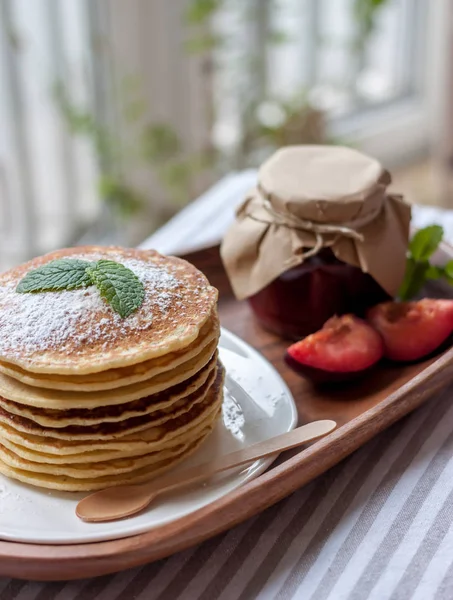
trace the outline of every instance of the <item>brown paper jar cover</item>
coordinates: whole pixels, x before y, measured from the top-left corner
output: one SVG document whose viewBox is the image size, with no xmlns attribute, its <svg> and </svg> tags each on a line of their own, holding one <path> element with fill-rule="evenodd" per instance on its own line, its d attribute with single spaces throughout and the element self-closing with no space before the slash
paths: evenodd
<svg viewBox="0 0 453 600">
<path fill-rule="evenodd" d="M 225 236 L 221 249 L 222 258 L 237 299 L 251 298 L 253 304 L 259 292 L 275 280 L 281 281 L 294 279 L 293 274 L 308 269 L 309 265 L 319 265 L 327 257 L 327 265 L 321 265 L 334 283 L 336 273 L 340 273 L 338 266 L 346 264 L 354 268 L 345 269 L 336 281 L 337 289 L 343 285 L 341 278 L 351 282 L 351 274 L 357 271 L 369 274 L 383 294 L 395 295 L 404 276 L 411 209 L 400 197 L 386 192 L 391 178 L 378 161 L 350 148 L 334 146 L 290 146 L 277 151 L 259 170 L 258 183 L 238 209 L 235 222 Z M 313 294 L 314 290 L 323 291 L 318 272 L 308 282 L 307 293 Z M 330 314 L 336 313 L 331 302 Z"/>
</svg>

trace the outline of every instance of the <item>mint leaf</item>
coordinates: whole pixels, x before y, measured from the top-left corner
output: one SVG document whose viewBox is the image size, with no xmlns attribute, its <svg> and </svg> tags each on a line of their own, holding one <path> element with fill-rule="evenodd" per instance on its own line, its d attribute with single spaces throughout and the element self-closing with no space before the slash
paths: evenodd
<svg viewBox="0 0 453 600">
<path fill-rule="evenodd" d="M 437 280 L 445 276 L 445 271 L 443 267 L 433 265 L 429 265 L 429 267 L 426 272 L 426 279 Z"/>
<path fill-rule="evenodd" d="M 399 296 L 402 301 L 409 300 L 419 292 L 427 280 L 435 280 L 443 278 L 449 283 L 453 285 L 453 261 L 449 261 L 445 266 L 432 265 L 429 259 L 437 249 L 443 237 L 443 228 L 438 225 L 432 225 L 417 231 L 414 235 L 409 244 L 405 276 L 399 291 Z"/>
<path fill-rule="evenodd" d="M 421 289 L 425 283 L 430 266 L 429 262 L 426 260 L 421 262 L 417 261 L 410 257 L 407 259 L 406 268 L 404 279 L 398 293 L 399 298 L 403 301 L 407 301 L 416 295 Z"/>
<path fill-rule="evenodd" d="M 418 231 L 414 235 L 409 245 L 409 250 L 412 258 L 418 261 L 428 260 L 439 246 L 443 236 L 443 228 L 438 225 L 432 225 Z"/>
<path fill-rule="evenodd" d="M 52 291 L 71 290 L 92 285 L 92 282 L 86 268 L 92 266 L 92 263 L 77 259 L 57 259 L 29 272 L 19 283 L 16 288 L 16 292 L 21 293 L 32 293 Z"/>
<path fill-rule="evenodd" d="M 443 269 L 445 274 L 448 278 L 453 279 L 453 260 L 449 260 L 444 266 Z"/>
<path fill-rule="evenodd" d="M 99 260 L 94 266 L 86 269 L 93 283 L 99 290 L 101 294 L 118 314 L 124 319 L 140 307 L 146 294 L 143 285 L 136 275 L 122 264 L 109 260 Z"/>
<path fill-rule="evenodd" d="M 142 304 L 145 293 L 143 285 L 136 275 L 122 264 L 109 260 L 100 260 L 95 263 L 70 258 L 55 260 L 29 272 L 19 283 L 16 288 L 16 292 L 21 293 L 44 292 L 68 290 L 95 285 L 114 310 L 124 318 L 128 316 Z"/>
</svg>

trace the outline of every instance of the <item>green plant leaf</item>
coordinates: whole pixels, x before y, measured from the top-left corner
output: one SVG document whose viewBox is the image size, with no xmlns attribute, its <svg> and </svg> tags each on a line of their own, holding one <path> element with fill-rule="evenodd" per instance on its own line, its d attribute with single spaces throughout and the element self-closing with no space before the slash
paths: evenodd
<svg viewBox="0 0 453 600">
<path fill-rule="evenodd" d="M 429 262 L 427 261 L 419 262 L 410 257 L 407 261 L 405 274 L 403 282 L 399 290 L 398 296 L 402 301 L 406 301 L 414 297 L 422 288 L 426 280 L 426 275 L 430 267 Z"/>
<path fill-rule="evenodd" d="M 453 260 L 449 260 L 444 266 L 443 269 L 446 276 L 453 279 Z"/>
<path fill-rule="evenodd" d="M 279 30 L 272 30 L 268 35 L 268 40 L 267 40 L 270 44 L 277 45 L 288 43 L 292 41 L 291 37 L 287 32 Z"/>
<path fill-rule="evenodd" d="M 146 114 L 148 108 L 146 104 L 143 100 L 139 99 L 134 99 L 136 100 L 131 100 L 126 103 L 123 109 L 123 114 L 126 120 L 131 123 L 136 123 L 142 119 Z"/>
<path fill-rule="evenodd" d="M 436 250 L 443 237 L 443 228 L 438 225 L 432 225 L 417 231 L 411 240 L 409 247 L 410 253 L 415 260 L 428 260 Z"/>
<path fill-rule="evenodd" d="M 429 260 L 438 247 L 443 237 L 443 228 L 438 225 L 431 225 L 416 232 L 409 244 L 408 255 L 404 279 L 399 291 L 399 296 L 401 300 L 408 300 L 417 295 L 427 280 L 437 280 L 442 278 L 450 284 L 453 284 L 453 260 L 449 261 L 446 265 L 442 266 L 431 264 Z"/>
<path fill-rule="evenodd" d="M 222 45 L 223 41 L 220 36 L 210 32 L 198 35 L 186 40 L 184 43 L 184 47 L 187 52 L 192 55 L 197 55 L 201 54 L 206 53 L 220 47 Z"/>
<path fill-rule="evenodd" d="M 144 127 L 141 137 L 141 145 L 143 157 L 150 162 L 158 163 L 162 163 L 176 156 L 181 151 L 181 144 L 178 136 L 172 127 L 163 123 L 151 123 Z"/>
<path fill-rule="evenodd" d="M 145 204 L 145 199 L 133 188 L 126 183 L 119 181 L 113 176 L 105 175 L 100 178 L 98 185 L 98 192 L 101 197 L 121 219 L 126 219 L 133 215 L 138 213 L 142 209 Z"/>
<path fill-rule="evenodd" d="M 94 266 L 89 268 L 88 271 L 92 281 L 99 291 L 101 295 L 121 317 L 126 318 L 140 307 L 144 299 L 145 293 L 144 287 L 140 280 L 130 269 L 119 263 L 109 260 L 99 260 Z"/>
<path fill-rule="evenodd" d="M 184 16 L 187 24 L 194 25 L 201 25 L 206 23 L 220 7 L 221 3 L 221 0 L 192 0 L 188 6 Z"/>
<path fill-rule="evenodd" d="M 16 292 L 21 293 L 31 293 L 51 291 L 72 290 L 78 288 L 86 287 L 92 284 L 90 277 L 86 270 L 93 264 L 89 262 L 77 259 L 59 259 L 50 262 L 38 268 L 31 271 L 21 280 L 16 288 Z"/>
<path fill-rule="evenodd" d="M 427 279 L 436 280 L 441 278 L 445 276 L 445 272 L 444 268 L 439 266 L 433 265 L 429 265 L 425 275 Z"/>
</svg>

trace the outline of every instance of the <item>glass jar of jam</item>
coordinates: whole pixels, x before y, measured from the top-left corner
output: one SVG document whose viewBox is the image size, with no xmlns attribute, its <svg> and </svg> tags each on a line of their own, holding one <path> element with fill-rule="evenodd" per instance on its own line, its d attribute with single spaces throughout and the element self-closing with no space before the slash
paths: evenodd
<svg viewBox="0 0 453 600">
<path fill-rule="evenodd" d="M 362 272 L 359 268 L 340 261 L 335 257 L 330 249 L 323 249 L 319 254 L 307 259 L 304 263 L 285 272 L 257 293 L 248 298 L 251 307 L 260 323 L 267 329 L 287 338 L 297 340 L 320 329 L 329 318 L 335 315 L 353 313 L 362 316 L 368 307 L 391 298 L 389 294 L 368 274 Z"/>
<path fill-rule="evenodd" d="M 257 185 L 238 209 L 235 221 L 225 236 L 221 248 L 221 257 L 237 299 L 248 299 L 250 306 L 264 327 L 291 339 L 299 339 L 321 328 L 330 317 L 347 313 L 364 314 L 366 308 L 395 296 L 404 276 L 411 210 L 402 198 L 386 191 L 392 177 L 378 161 L 352 149 L 336 146 L 293 146 L 280 149 L 263 164 L 259 171 Z"/>
</svg>

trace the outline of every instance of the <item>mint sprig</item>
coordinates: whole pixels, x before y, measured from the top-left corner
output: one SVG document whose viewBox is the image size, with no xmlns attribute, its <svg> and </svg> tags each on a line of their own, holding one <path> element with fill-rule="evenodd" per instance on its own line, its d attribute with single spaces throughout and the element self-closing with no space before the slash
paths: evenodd
<svg viewBox="0 0 453 600">
<path fill-rule="evenodd" d="M 416 296 L 428 280 L 434 280 L 443 278 L 453 285 L 453 261 L 448 262 L 442 266 L 434 265 L 430 263 L 430 259 L 437 249 L 443 237 L 444 232 L 442 227 L 438 225 L 432 225 L 416 231 L 409 244 L 405 275 L 398 294 L 401 300 L 406 301 Z"/>
<path fill-rule="evenodd" d="M 36 269 L 29 272 L 18 284 L 16 291 L 20 293 L 31 293 L 51 291 L 71 290 L 92 285 L 91 279 L 86 270 L 93 263 L 77 259 L 59 259 L 50 262 Z"/>
<path fill-rule="evenodd" d="M 100 291 L 101 296 L 105 298 L 115 311 L 125 318 L 135 311 L 142 303 L 144 299 L 145 291 L 143 285 L 136 275 L 122 264 L 109 260 L 99 260 L 94 266 L 86 269 L 92 281 Z"/>
<path fill-rule="evenodd" d="M 101 295 L 122 318 L 126 318 L 142 305 L 145 294 L 144 286 L 136 275 L 129 269 L 120 263 L 109 260 L 100 260 L 96 262 L 89 262 L 78 259 L 57 259 L 31 271 L 20 281 L 16 288 L 16 292 L 23 293 L 53 292 L 81 288 L 96 285 Z"/>
<path fill-rule="evenodd" d="M 430 225 L 416 232 L 410 241 L 409 246 L 409 251 L 413 259 L 417 261 L 427 261 L 434 253 L 442 240 L 444 232 L 442 227 L 438 225 Z"/>
</svg>

